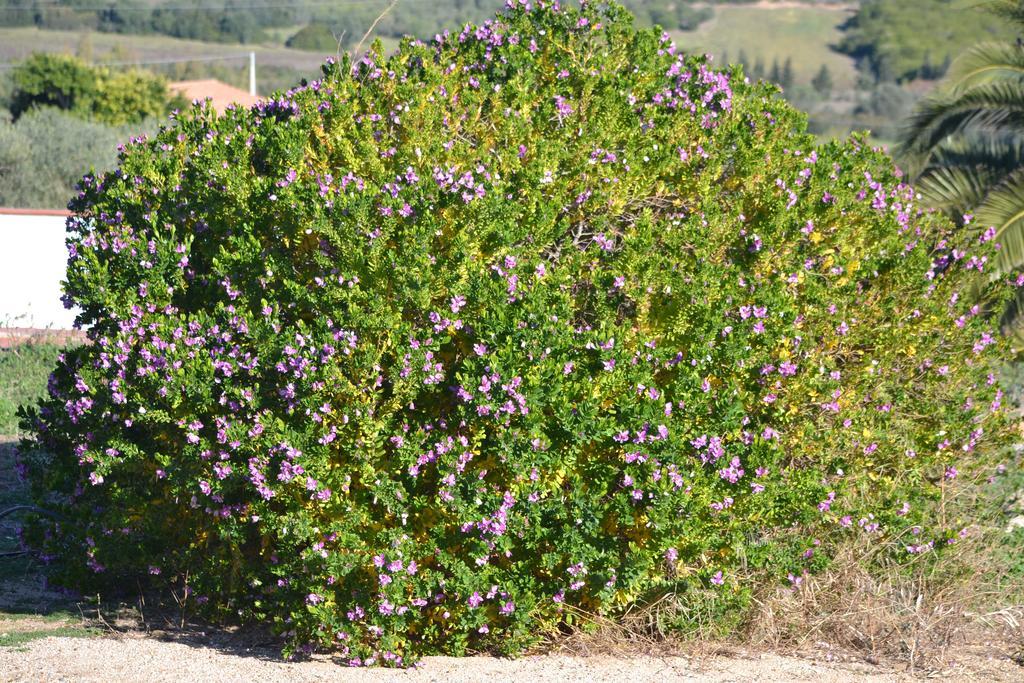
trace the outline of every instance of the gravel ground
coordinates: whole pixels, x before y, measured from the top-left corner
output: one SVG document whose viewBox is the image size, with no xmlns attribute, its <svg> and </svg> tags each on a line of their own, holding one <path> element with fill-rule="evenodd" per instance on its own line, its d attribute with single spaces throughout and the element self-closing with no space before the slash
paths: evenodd
<svg viewBox="0 0 1024 683">
<path fill-rule="evenodd" d="M 635 657 L 543 655 L 511 660 L 483 657 L 458 658 L 428 657 L 416 668 L 402 671 L 382 669 L 353 669 L 324 657 L 292 664 L 263 651 L 209 647 L 199 643 L 175 642 L 135 634 L 124 636 L 84 638 L 48 637 L 13 648 L 0 648 L 0 681 L 148 682 L 206 682 L 226 683 L 258 681 L 319 681 L 371 683 L 388 681 L 461 683 L 471 681 L 518 681 L 524 683 L 623 681 L 650 681 L 769 682 L 812 681 L 816 683 L 877 682 L 920 680 L 911 675 L 864 664 L 819 661 L 769 654 L 696 657 Z M 945 680 L 1024 681 L 1024 670 L 1008 660 L 972 654 L 957 668 L 937 675 Z"/>
<path fill-rule="evenodd" d="M 413 670 L 352 669 L 322 658 L 293 664 L 258 655 L 225 652 L 205 647 L 140 637 L 117 638 L 47 638 L 30 642 L 25 648 L 5 648 L 0 651 L 0 675 L 6 681 L 101 681 L 106 682 L 149 681 L 155 682 L 214 681 L 225 683 L 259 681 L 319 681 L 372 683 L 390 681 L 461 683 L 467 681 L 521 681 L 525 682 L 702 680 L 707 681 L 816 681 L 826 683 L 845 681 L 900 681 L 896 674 L 875 672 L 851 665 L 827 665 L 769 655 L 750 659 L 711 659 L 698 662 L 688 658 L 538 656 L 512 660 L 481 657 L 461 658 L 429 657 Z"/>
</svg>

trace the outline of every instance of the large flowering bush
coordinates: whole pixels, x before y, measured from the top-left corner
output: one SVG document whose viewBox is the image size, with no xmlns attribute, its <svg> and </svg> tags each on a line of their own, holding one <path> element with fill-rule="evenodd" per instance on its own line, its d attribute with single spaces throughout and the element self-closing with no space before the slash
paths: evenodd
<svg viewBox="0 0 1024 683">
<path fill-rule="evenodd" d="M 64 517 L 28 528 L 26 542 L 59 559 L 57 577 L 72 585 L 165 585 L 206 613 L 273 620 L 297 648 L 336 648 L 355 663 L 406 663 L 423 652 L 519 651 L 578 610 L 610 614 L 668 591 L 715 591 L 738 605 L 753 581 L 799 579 L 851 535 L 897 540 L 906 553 L 934 553 L 964 537 L 964 521 L 925 516 L 953 479 L 974 476 L 1007 441 L 995 376 L 1002 342 L 973 298 L 993 245 L 988 234 L 957 237 L 945 221 L 923 212 L 887 157 L 856 140 L 815 148 L 800 116 L 765 87 L 680 54 L 665 35 L 636 31 L 616 7 L 571 10 L 520 0 L 494 21 L 424 43 L 407 40 L 396 55 L 327 64 L 322 79 L 246 110 L 219 115 L 199 106 L 152 139 L 126 146 L 117 172 L 85 179 L 69 225 L 68 302 L 80 306 L 92 343 L 67 353 L 54 374 L 48 399 L 25 419 L 36 432 L 25 464 L 39 496 Z"/>
</svg>

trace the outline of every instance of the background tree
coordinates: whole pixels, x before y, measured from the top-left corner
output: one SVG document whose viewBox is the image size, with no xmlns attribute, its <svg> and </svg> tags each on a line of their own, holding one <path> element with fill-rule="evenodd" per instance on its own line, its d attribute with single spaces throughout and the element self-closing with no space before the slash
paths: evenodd
<svg viewBox="0 0 1024 683">
<path fill-rule="evenodd" d="M 994 264 L 993 275 L 1008 273 L 1024 265 L 1024 105 L 1024 46 L 1018 41 L 994 41 L 976 44 L 953 63 L 946 81 L 918 105 L 904 133 L 900 149 L 904 161 L 910 168 L 925 199 L 971 229 L 980 232 L 993 226 L 997 242 L 1002 245 Z M 1024 30 L 1024 6 L 1016 0 L 999 0 L 988 5 L 990 11 Z M 1008 311 L 1007 323 L 1016 323 L 1018 305 Z M 963 217 L 966 213 L 974 213 L 973 221 Z"/>
<path fill-rule="evenodd" d="M 141 122 L 147 118 L 164 114 L 172 107 L 174 100 L 168 93 L 164 79 L 152 73 L 138 69 L 115 71 L 109 68 L 91 66 L 82 60 L 68 55 L 36 53 L 14 69 L 12 77 L 11 113 L 16 119 L 30 109 L 50 106 L 67 111 L 81 118 L 116 125 Z"/>
<path fill-rule="evenodd" d="M 12 76 L 13 88 L 10 110 L 15 119 L 31 108 L 39 106 L 53 106 L 67 111 L 82 112 L 89 110 L 97 88 L 95 71 L 84 62 L 72 56 L 36 53 L 32 55 L 14 69 Z"/>
<path fill-rule="evenodd" d="M 792 60 L 791 58 L 787 57 L 783 66 L 779 83 L 785 90 L 793 86 L 794 80 L 794 74 Z"/>
<path fill-rule="evenodd" d="M 738 55 L 737 60 L 738 63 L 744 66 L 744 69 L 752 74 L 752 65 L 747 54 L 745 50 L 741 48 Z"/>
<path fill-rule="evenodd" d="M 759 55 L 754 63 L 753 67 L 751 70 L 751 76 L 756 79 L 761 79 L 765 77 L 766 73 L 765 68 L 765 64 L 763 58 Z"/>
<path fill-rule="evenodd" d="M 334 53 L 339 50 L 339 40 L 326 25 L 319 23 L 311 23 L 301 29 L 286 41 L 286 47 L 305 50 Z"/>
<path fill-rule="evenodd" d="M 831 93 L 833 86 L 833 79 L 827 65 L 822 65 L 818 72 L 812 80 L 811 84 L 815 91 L 824 97 L 828 97 Z"/>
</svg>

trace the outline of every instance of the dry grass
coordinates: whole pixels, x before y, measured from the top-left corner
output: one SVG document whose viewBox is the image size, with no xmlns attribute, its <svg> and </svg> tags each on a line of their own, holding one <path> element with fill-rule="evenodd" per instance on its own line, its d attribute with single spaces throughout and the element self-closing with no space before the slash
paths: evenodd
<svg viewBox="0 0 1024 683">
<path fill-rule="evenodd" d="M 579 629 L 552 639 L 545 649 L 576 655 L 658 655 L 686 653 L 695 656 L 732 655 L 752 651 L 770 651 L 883 665 L 916 676 L 961 673 L 964 653 L 975 653 L 975 662 L 1011 659 L 1024 667 L 1024 588 L 1018 578 L 1007 577 L 987 536 L 949 548 L 940 563 L 922 555 L 900 564 L 883 559 L 891 555 L 892 546 L 862 541 L 842 549 L 829 569 L 818 575 L 804 577 L 799 587 L 787 588 L 772 584 L 753 596 L 750 608 L 732 628 L 721 623 L 721 611 L 715 608 L 716 592 L 667 593 L 651 604 L 611 618 L 576 611 L 572 614 Z M 691 628 L 683 637 L 672 626 L 686 623 Z"/>
<path fill-rule="evenodd" d="M 554 634 L 538 648 L 539 653 L 553 651 L 558 653 L 580 656 L 609 655 L 622 657 L 640 654 L 657 655 L 673 652 L 678 653 L 679 638 L 670 630 L 665 628 L 667 617 L 676 616 L 688 603 L 674 593 L 667 593 L 655 601 L 642 607 L 632 606 L 623 614 L 609 617 L 587 612 L 572 606 L 565 606 L 579 628 L 572 628 L 569 633 Z"/>
<path fill-rule="evenodd" d="M 756 597 L 741 636 L 747 643 L 779 649 L 807 649 L 823 645 L 859 654 L 868 661 L 905 665 L 910 672 L 943 670 L 949 663 L 950 647 L 970 645 L 984 631 L 989 638 L 997 636 L 1010 649 L 1024 643 L 1021 619 L 1024 611 L 1019 604 L 999 605 L 1000 600 L 1019 598 L 1019 587 L 1000 586 L 999 571 L 975 544 L 965 543 L 941 564 L 933 565 L 926 560 L 902 565 L 871 562 L 880 550 L 857 545 L 843 551 L 830 569 L 817 576 L 806 577 L 799 588 L 770 590 Z"/>
</svg>

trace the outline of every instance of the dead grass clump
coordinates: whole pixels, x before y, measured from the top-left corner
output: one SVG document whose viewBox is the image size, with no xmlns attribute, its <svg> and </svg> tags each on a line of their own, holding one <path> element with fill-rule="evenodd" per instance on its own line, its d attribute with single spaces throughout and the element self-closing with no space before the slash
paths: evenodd
<svg viewBox="0 0 1024 683">
<path fill-rule="evenodd" d="M 946 556 L 936 563 L 928 556 L 915 556 L 903 563 L 883 559 L 890 556 L 885 546 L 867 547 L 867 542 L 857 543 L 841 551 L 829 569 L 817 575 L 803 577 L 799 585 L 791 588 L 773 588 L 753 597 L 753 605 L 738 635 L 749 644 L 781 649 L 802 649 L 825 646 L 860 655 L 871 663 L 905 664 L 910 671 L 937 671 L 946 668 L 950 647 L 967 645 L 983 631 L 988 641 L 997 636 L 1004 648 L 1015 649 L 1024 643 L 1021 606 L 1000 604 L 1020 596 L 1020 587 L 1007 585 L 1005 577 L 978 538 L 946 550 Z"/>
<path fill-rule="evenodd" d="M 649 655 L 653 656 L 686 654 L 696 656 L 733 653 L 736 647 L 727 637 L 741 622 L 742 611 L 734 600 L 727 600 L 720 592 L 692 587 L 684 592 L 666 592 L 648 602 L 631 606 L 619 615 L 602 616 L 571 607 L 573 626 L 566 632 L 555 634 L 540 649 L 578 656 L 604 655 L 623 656 Z"/>
<path fill-rule="evenodd" d="M 556 634 L 543 649 L 578 655 L 735 655 L 741 651 L 769 650 L 819 656 L 824 648 L 829 658 L 858 659 L 922 674 L 952 670 L 962 655 L 976 650 L 985 657 L 1010 658 L 1024 665 L 1024 588 L 1018 579 L 1009 579 L 986 534 L 976 530 L 973 538 L 945 549 L 941 558 L 925 555 L 908 556 L 894 548 L 899 538 L 885 544 L 857 541 L 840 550 L 828 569 L 819 574 L 802 576 L 797 586 L 785 587 L 764 580 L 745 610 L 718 592 L 694 588 L 684 593 L 669 592 L 641 607 L 634 607 L 617 616 L 605 617 L 573 609 L 571 632 Z"/>
</svg>

